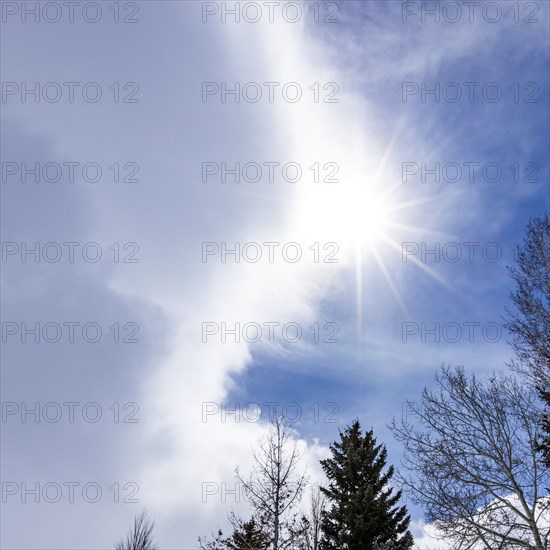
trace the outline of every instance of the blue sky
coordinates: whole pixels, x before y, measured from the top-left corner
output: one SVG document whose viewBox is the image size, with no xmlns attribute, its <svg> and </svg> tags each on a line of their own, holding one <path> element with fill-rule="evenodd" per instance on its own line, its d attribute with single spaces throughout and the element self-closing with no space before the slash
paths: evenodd
<svg viewBox="0 0 550 550">
<path fill-rule="evenodd" d="M 214 497 L 203 503 L 204 483 L 234 484 L 234 466 L 248 467 L 250 449 L 267 428 L 265 421 L 245 422 L 212 414 L 203 422 L 204 404 L 226 405 L 275 402 L 302 412 L 296 427 L 314 480 L 320 480 L 318 462 L 337 433 L 356 417 L 388 446 L 391 461 L 398 465 L 401 451 L 386 427 L 393 417 L 401 417 L 404 401 L 417 399 L 441 364 L 460 364 L 479 374 L 505 368 L 510 355 L 505 333 L 493 338 L 494 323 L 500 323 L 511 285 L 505 270 L 530 216 L 546 212 L 549 202 L 548 3 L 520 3 L 517 23 L 510 2 L 495 2 L 503 14 L 477 11 L 451 23 L 452 11 L 440 12 L 440 22 L 421 12 L 435 3 L 380 1 L 320 3 L 321 20 L 335 9 L 336 23 L 315 23 L 311 4 L 301 3 L 302 18 L 291 24 L 276 7 L 272 23 L 264 5 L 260 22 L 221 20 L 221 11 L 235 3 L 142 1 L 118 5 L 119 15 L 136 18 L 136 23 L 113 23 L 115 3 L 104 3 L 97 23 L 87 22 L 77 5 L 72 24 L 62 10 L 60 22 L 22 20 L 22 3 L 2 2 L 2 170 L 2 307 L 2 403 L 6 415 L 2 423 L 2 472 L 6 501 L 2 505 L 2 545 L 9 549 L 108 548 L 125 533 L 134 515 L 147 506 L 155 522 L 161 548 L 194 548 L 197 538 L 221 526 L 232 507 L 247 513 L 246 505 Z M 219 173 L 202 182 L 203 163 L 297 163 L 303 170 L 300 182 L 285 181 L 277 167 L 273 183 L 263 170 L 260 182 L 220 181 Z M 21 181 L 21 163 L 80 162 L 74 181 Z M 275 326 L 273 342 L 265 333 L 257 344 L 212 333 L 204 342 L 204 323 L 238 323 Z M 213 254 L 202 261 L 203 243 L 259 244 L 263 259 L 254 263 Z M 79 483 L 73 503 L 65 490 L 58 502 L 21 500 L 22 485 Z M 204 82 L 262 89 L 262 99 L 254 103 L 214 94 L 202 101 Z M 21 420 L 20 409 L 48 404 L 78 403 L 73 423 L 64 404 L 58 422 Z M 21 341 L 22 323 L 38 323 L 65 326 L 59 342 Z M 57 243 L 64 254 L 58 262 L 21 260 L 22 243 Z M 64 94 L 57 103 L 20 96 L 23 83 L 59 83 Z M 299 244 L 304 257 L 294 264 L 279 252 L 291 241 Z M 78 491 L 87 482 L 103 490 L 98 502 L 87 502 Z M 288 342 L 279 329 L 294 322 L 303 330 L 300 342 Z M 104 93 L 97 103 L 84 100 L 80 90 L 91 81 Z M 86 243 L 98 243 L 103 255 L 98 262 L 84 261 L 82 254 Z M 97 343 L 87 342 L 79 328 L 89 322 L 103 330 Z M 301 101 L 288 102 L 280 92 L 292 81 L 304 92 Z M 315 162 L 325 178 L 336 164 L 338 182 L 311 182 Z M 96 403 L 102 414 L 96 423 L 81 417 L 84 403 Z M 117 161 L 123 178 L 138 165 L 137 183 L 112 181 Z M 421 174 L 422 162 L 429 169 L 450 165 L 439 182 Z M 94 162 L 103 169 L 99 179 L 83 174 L 79 166 Z M 422 510 L 412 507 L 415 536 L 422 538 Z M 116 482 L 124 497 L 138 487 L 134 502 L 115 502 Z M 335 263 L 314 262 L 315 245 L 322 259 L 334 251 Z M 62 82 L 78 82 L 74 103 Z M 271 263 L 264 242 L 280 242 Z M 421 89 L 446 90 L 438 103 Z M 78 323 L 74 343 L 69 342 L 67 323 Z M 72 263 L 65 242 L 79 242 Z M 463 99 L 455 102 L 451 83 L 459 83 Z M 113 342 L 130 335 L 137 326 L 136 343 Z M 271 104 L 264 82 L 277 83 Z M 320 97 L 339 102 L 313 102 L 316 81 Z M 115 411 L 124 416 L 139 422 L 114 422 Z M 443 328 L 439 342 L 426 330 Z M 439 245 L 440 257 L 421 255 Z M 115 90 L 134 103 L 114 101 Z M 337 326 L 336 342 L 323 342 Z M 457 164 L 464 177 L 451 182 Z M 412 174 L 403 181 L 404 162 Z M 316 322 L 321 342 L 313 341 Z"/>
</svg>

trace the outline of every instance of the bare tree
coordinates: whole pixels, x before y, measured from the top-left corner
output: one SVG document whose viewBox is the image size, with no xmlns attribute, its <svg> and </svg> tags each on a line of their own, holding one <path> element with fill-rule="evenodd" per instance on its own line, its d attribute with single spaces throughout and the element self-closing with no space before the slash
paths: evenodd
<svg viewBox="0 0 550 550">
<path fill-rule="evenodd" d="M 512 346 L 519 361 L 511 363 L 514 368 L 529 376 L 541 391 L 550 389 L 550 214 L 534 218 L 528 224 L 523 246 L 518 247 L 517 256 L 517 266 L 509 267 L 509 274 L 515 282 L 515 288 L 511 295 L 513 307 L 507 309 L 507 321 L 505 326 L 513 334 Z"/>
<path fill-rule="evenodd" d="M 435 524 L 456 549 L 510 550 L 515 549 L 546 550 L 550 541 L 548 497 L 544 492 L 550 473 L 537 459 L 537 441 L 539 429 L 539 402 L 533 389 L 521 384 L 513 377 L 493 374 L 484 384 L 474 376 L 467 378 L 462 367 L 444 368 L 436 377 L 438 392 L 423 391 L 421 404 L 408 403 L 420 423 L 415 425 L 404 420 L 391 426 L 396 438 L 405 444 L 404 466 L 410 473 L 406 476 L 400 473 L 398 478 L 413 501 L 425 507 L 427 520 Z"/>
<path fill-rule="evenodd" d="M 507 309 L 507 321 L 505 325 L 513 336 L 512 345 L 517 358 L 511 362 L 511 367 L 525 376 L 530 383 L 536 387 L 539 394 L 546 405 L 546 411 L 542 414 L 541 423 L 545 432 L 540 447 L 546 465 L 550 467 L 550 215 L 546 214 L 544 216 L 533 218 L 528 225 L 523 246 L 518 247 L 517 266 L 509 268 L 509 272 L 515 283 L 515 288 L 511 295 L 513 307 Z"/>
<path fill-rule="evenodd" d="M 310 499 L 309 508 L 304 514 L 305 521 L 307 522 L 307 526 L 304 532 L 305 550 L 318 550 L 321 537 L 321 522 L 322 512 L 325 508 L 326 504 L 326 497 L 321 493 L 319 485 L 316 484 L 310 488 Z"/>
<path fill-rule="evenodd" d="M 155 524 L 149 519 L 147 511 L 145 509 L 140 515 L 135 517 L 133 526 L 127 536 L 125 541 L 123 540 L 115 544 L 115 550 L 159 550 L 153 541 L 152 532 Z"/>
<path fill-rule="evenodd" d="M 269 530 L 271 549 L 276 550 L 290 549 L 295 540 L 298 521 L 292 514 L 292 510 L 300 501 L 307 480 L 305 474 L 297 472 L 302 456 L 298 448 L 298 441 L 294 433 L 284 422 L 280 415 L 272 419 L 269 434 L 260 440 L 258 448 L 252 452 L 253 463 L 250 479 L 244 480 L 237 467 L 236 474 L 248 496 L 249 501 L 256 515 L 265 518 Z"/>
</svg>

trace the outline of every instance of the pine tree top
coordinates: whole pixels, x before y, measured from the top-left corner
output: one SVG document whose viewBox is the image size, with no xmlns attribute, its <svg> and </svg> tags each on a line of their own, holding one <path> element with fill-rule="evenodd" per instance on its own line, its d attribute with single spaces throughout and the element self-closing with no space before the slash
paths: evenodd
<svg viewBox="0 0 550 550">
<path fill-rule="evenodd" d="M 410 519 L 404 506 L 396 506 L 401 496 L 401 491 L 395 493 L 390 484 L 394 471 L 393 466 L 386 468 L 387 460 L 387 451 L 384 445 L 378 444 L 372 430 L 362 433 L 360 423 L 358 418 L 340 434 L 340 440 L 329 446 L 333 456 L 320 462 L 328 480 L 328 486 L 321 488 L 329 503 L 329 509 L 323 514 L 322 523 L 323 535 L 322 550 L 331 550 L 344 547 L 353 550 L 375 550 L 377 544 L 392 542 L 397 550 L 407 550 L 412 547 L 412 537 L 408 529 Z"/>
</svg>

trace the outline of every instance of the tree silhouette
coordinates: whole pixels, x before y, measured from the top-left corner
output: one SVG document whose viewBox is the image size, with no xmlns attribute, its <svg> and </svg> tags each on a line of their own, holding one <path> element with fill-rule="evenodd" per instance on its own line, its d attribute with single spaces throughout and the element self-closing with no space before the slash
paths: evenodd
<svg viewBox="0 0 550 550">
<path fill-rule="evenodd" d="M 127 536 L 125 541 L 123 540 L 115 544 L 115 550 L 158 550 L 153 540 L 152 533 L 155 524 L 149 519 L 147 511 L 145 509 L 140 515 L 135 517 L 133 526 Z"/>
<path fill-rule="evenodd" d="M 512 333 L 513 339 L 511 343 L 516 355 L 517 361 L 512 361 L 511 367 L 526 376 L 535 387 L 548 408 L 542 419 L 542 425 L 545 432 L 540 448 L 547 466 L 550 466 L 550 381 L 550 216 L 546 213 L 544 216 L 536 217 L 529 221 L 523 246 L 519 247 L 517 257 L 517 266 L 509 267 L 509 273 L 515 283 L 515 289 L 511 294 L 513 308 L 506 308 L 507 316 L 506 328 Z"/>
<path fill-rule="evenodd" d="M 218 534 L 210 541 L 199 537 L 199 545 L 202 550 L 268 550 L 270 547 L 270 539 L 265 525 L 265 521 L 260 518 L 254 517 L 247 521 L 242 521 L 235 513 L 231 513 L 228 518 L 234 533 L 229 537 L 224 537 L 222 530 L 218 530 Z"/>
<path fill-rule="evenodd" d="M 383 445 L 377 445 L 372 430 L 362 435 L 359 421 L 355 420 L 340 436 L 340 441 L 331 444 L 332 457 L 321 461 L 322 467 L 329 481 L 328 486 L 320 488 L 328 501 L 328 509 L 323 512 L 321 524 L 322 529 L 321 550 L 375 550 L 382 547 L 387 543 L 393 543 L 395 550 L 407 550 L 413 547 L 413 539 L 408 529 L 410 519 L 405 506 L 397 506 L 402 494 L 399 490 L 396 494 L 390 484 L 395 469 L 391 465 L 386 471 L 387 451 Z"/>
<path fill-rule="evenodd" d="M 537 440 L 540 432 L 539 419 L 540 403 L 534 390 L 514 377 L 494 374 L 484 382 L 473 376 L 467 377 L 461 367 L 443 369 L 436 377 L 437 391 L 424 390 L 420 404 L 408 403 L 418 422 L 393 422 L 392 429 L 396 438 L 405 444 L 404 465 L 412 475 L 397 475 L 413 501 L 425 507 L 427 517 L 457 549 L 476 548 L 511 550 L 515 549 L 546 550 L 550 541 L 550 526 L 545 488 L 549 480 L 549 472 L 537 459 Z"/>
<path fill-rule="evenodd" d="M 237 476 L 247 494 L 255 515 L 264 519 L 270 535 L 271 550 L 283 550 L 292 546 L 300 530 L 299 521 L 292 513 L 293 508 L 299 503 L 307 481 L 304 473 L 299 473 L 297 469 L 302 457 L 298 447 L 298 441 L 294 433 L 285 423 L 281 415 L 272 419 L 269 434 L 260 441 L 257 449 L 252 452 L 253 466 L 251 475 L 248 479 L 244 479 L 237 468 Z"/>
</svg>

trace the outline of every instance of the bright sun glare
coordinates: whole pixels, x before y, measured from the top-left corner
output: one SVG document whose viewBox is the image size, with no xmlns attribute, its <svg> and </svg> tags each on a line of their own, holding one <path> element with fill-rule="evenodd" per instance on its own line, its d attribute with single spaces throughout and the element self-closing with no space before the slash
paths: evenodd
<svg viewBox="0 0 550 550">
<path fill-rule="evenodd" d="M 354 244 L 373 245 L 380 239 L 390 222 L 388 206 L 381 195 L 377 195 L 373 190 L 362 189 L 357 186 L 348 186 L 348 187 L 317 189 L 316 193 L 310 194 L 305 202 L 302 221 L 305 231 L 310 234 L 320 235 L 347 244 Z"/>
<path fill-rule="evenodd" d="M 402 239 L 406 236 L 406 240 L 414 239 L 419 234 L 445 235 L 431 231 L 424 227 L 409 225 L 403 222 L 408 217 L 404 211 L 416 208 L 430 200 L 418 199 L 403 202 L 396 199 L 396 185 L 385 188 L 381 185 L 355 183 L 346 185 L 318 186 L 303 193 L 300 198 L 299 218 L 298 222 L 303 238 L 311 241 L 330 242 L 337 243 L 339 252 L 339 261 L 353 265 L 356 276 L 356 292 L 358 333 L 361 333 L 363 278 L 363 262 L 374 262 L 378 267 L 401 309 L 406 312 L 406 306 L 389 270 L 386 254 L 402 254 Z M 411 255 L 410 261 L 427 274 L 448 288 L 449 284 L 443 277 Z"/>
</svg>

